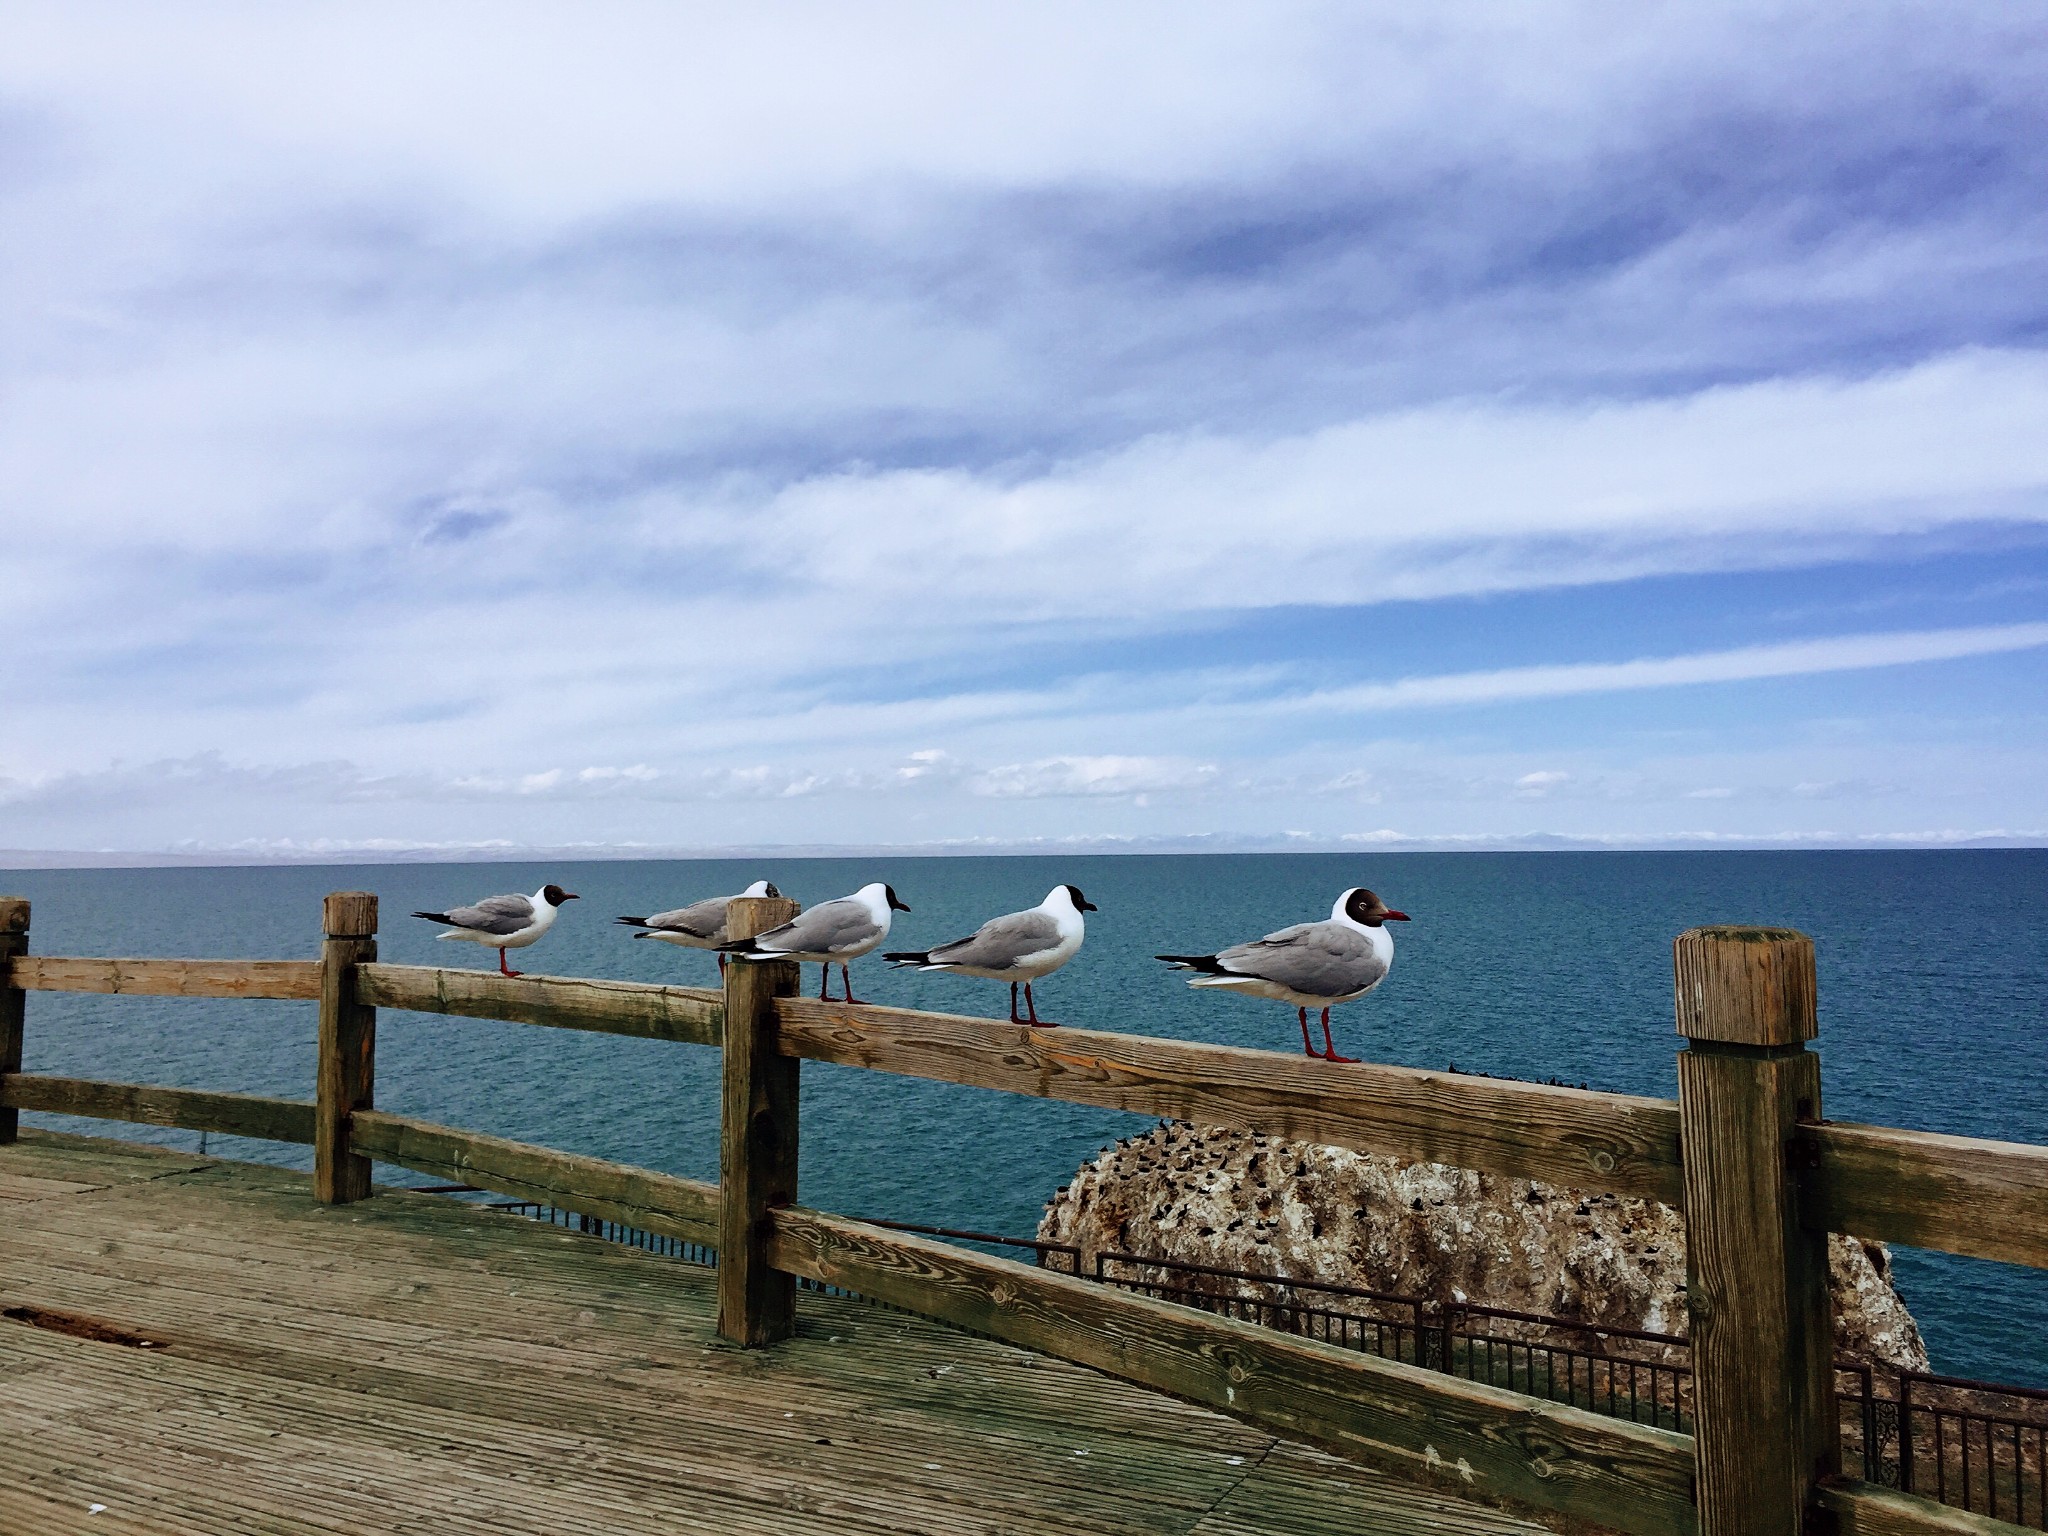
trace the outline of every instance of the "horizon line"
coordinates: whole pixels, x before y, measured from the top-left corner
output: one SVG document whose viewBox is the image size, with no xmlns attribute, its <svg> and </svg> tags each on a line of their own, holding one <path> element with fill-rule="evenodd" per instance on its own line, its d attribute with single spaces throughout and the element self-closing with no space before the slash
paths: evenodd
<svg viewBox="0 0 2048 1536">
<path fill-rule="evenodd" d="M 0 872 L 81 869 L 239 867 L 455 863 L 586 862 L 685 862 L 769 858 L 1121 856 L 1450 853 L 2017 851 L 2048 849 L 2048 832 L 1996 830 L 1886 834 L 1674 834 L 1634 837 L 1549 833 L 1413 836 L 1387 831 L 1329 836 L 1205 834 L 1022 839 L 943 839 L 912 843 L 755 843 L 704 846 L 615 843 L 517 844 L 500 842 L 453 845 L 388 843 L 329 846 L 202 846 L 179 849 L 0 849 Z"/>
</svg>

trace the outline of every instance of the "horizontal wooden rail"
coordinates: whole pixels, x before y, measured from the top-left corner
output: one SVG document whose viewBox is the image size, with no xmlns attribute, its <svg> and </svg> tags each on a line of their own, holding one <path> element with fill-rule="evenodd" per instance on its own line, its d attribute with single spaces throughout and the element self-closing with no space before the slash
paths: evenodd
<svg viewBox="0 0 2048 1536">
<path fill-rule="evenodd" d="M 171 1127 L 303 1144 L 313 1141 L 314 1107 L 311 1103 L 234 1093 L 16 1073 L 0 1076 L 0 1107 Z"/>
<path fill-rule="evenodd" d="M 778 1268 L 1232 1413 L 1286 1432 L 1351 1449 L 1438 1479 L 1457 1491 L 1514 1499 L 1650 1536 L 1694 1532 L 1691 1438 L 1216 1316 L 1087 1281 L 797 1207 L 770 1211 L 769 1256 Z"/>
<path fill-rule="evenodd" d="M 1835 1516 L 1837 1536 L 2038 1536 L 2038 1532 L 1981 1514 L 1972 1513 L 1911 1494 L 1850 1479 L 1838 1479 L 1822 1486 L 1815 1495 L 1817 1505 Z"/>
<path fill-rule="evenodd" d="M 786 998 L 776 1000 L 781 1046 L 786 1054 L 1021 1094 L 1256 1130 L 1279 1136 L 1682 1204 L 1677 1105 L 1671 1101 L 1369 1064 L 1334 1066 L 1297 1055 L 1071 1028 L 1037 1030 L 992 1019 Z"/>
<path fill-rule="evenodd" d="M 474 1017 L 705 1045 L 720 1045 L 723 1033 L 723 996 L 718 990 L 594 979 L 538 976 L 511 978 L 483 971 L 374 963 L 357 966 L 355 1000 L 369 1006 Z"/>
<path fill-rule="evenodd" d="M 396 1166 L 708 1246 L 716 1246 L 718 1235 L 718 1191 L 715 1185 L 376 1111 L 358 1110 L 352 1117 L 352 1144 L 355 1152 Z"/>
<path fill-rule="evenodd" d="M 100 958 L 24 956 L 13 959 L 4 969 L 4 985 L 25 990 L 184 997 L 318 1000 L 321 968 L 317 961 Z"/>
<path fill-rule="evenodd" d="M 1913 1246 L 2048 1269 L 2048 1146 L 1993 1141 L 1864 1125 L 1831 1123 L 1801 1128 L 1798 1133 L 1813 1167 L 1806 1218 L 1811 1225 Z"/>
</svg>

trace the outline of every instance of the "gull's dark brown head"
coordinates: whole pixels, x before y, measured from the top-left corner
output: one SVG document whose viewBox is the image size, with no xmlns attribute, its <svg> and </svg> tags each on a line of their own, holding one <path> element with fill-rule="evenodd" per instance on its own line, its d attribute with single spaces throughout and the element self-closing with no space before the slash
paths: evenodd
<svg viewBox="0 0 2048 1536">
<path fill-rule="evenodd" d="M 1385 921 L 1409 921 L 1408 914 L 1387 907 L 1375 893 L 1366 888 L 1355 888 L 1347 893 L 1344 905 L 1345 915 L 1354 921 L 1369 927 L 1381 926 Z"/>
<path fill-rule="evenodd" d="M 1100 910 L 1097 906 L 1087 901 L 1078 887 L 1068 883 L 1065 888 L 1076 910 L 1081 912 L 1096 911 Z"/>
<path fill-rule="evenodd" d="M 578 895 L 566 891 L 559 885 L 550 883 L 543 888 L 542 897 L 552 907 L 559 907 L 569 900 L 581 899 Z"/>
<path fill-rule="evenodd" d="M 892 887 L 885 885 L 885 897 L 888 908 L 908 912 L 912 909 L 902 902 Z"/>
</svg>

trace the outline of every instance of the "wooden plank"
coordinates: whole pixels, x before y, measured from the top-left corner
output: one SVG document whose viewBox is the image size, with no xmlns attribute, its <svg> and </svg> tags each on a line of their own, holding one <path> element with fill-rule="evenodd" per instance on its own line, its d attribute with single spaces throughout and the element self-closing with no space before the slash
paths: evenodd
<svg viewBox="0 0 2048 1536">
<path fill-rule="evenodd" d="M 792 1206 L 770 1212 L 770 1258 L 779 1268 L 1241 1416 L 1264 1425 L 1394 1462 L 1467 1493 L 1516 1500 L 1649 1536 L 1694 1532 L 1691 1440 L 1676 1433 L 1621 1421 L 1108 1288 L 1091 1282 Z"/>
<path fill-rule="evenodd" d="M 482 1018 L 714 1046 L 721 1044 L 723 1029 L 722 994 L 708 989 L 591 979 L 536 976 L 509 978 L 490 972 L 379 963 L 358 967 L 358 998 L 372 1006 Z"/>
<path fill-rule="evenodd" d="M 31 906 L 26 897 L 0 897 L 0 1081 L 21 1070 L 23 1056 L 26 993 L 16 988 L 15 973 L 23 964 L 28 948 Z M 18 1140 L 18 1110 L 0 1105 L 0 1146 L 12 1145 Z"/>
<path fill-rule="evenodd" d="M 425 1174 L 476 1185 L 521 1200 L 535 1201 L 708 1246 L 718 1243 L 718 1189 L 710 1184 L 375 1111 L 359 1111 L 354 1117 L 354 1146 L 364 1155 Z"/>
<path fill-rule="evenodd" d="M 316 1199 L 325 1204 L 347 1204 L 367 1198 L 371 1191 L 371 1162 L 351 1148 L 351 1115 L 374 1104 L 375 1010 L 357 997 L 357 967 L 376 959 L 377 897 L 368 892 L 333 892 L 323 900 L 323 948 L 318 1032 L 314 1186 Z"/>
<path fill-rule="evenodd" d="M 1680 1020 L 1703 1020 L 1711 1036 L 1691 1039 L 1678 1060 L 1686 1198 L 1687 1301 L 1694 1381 L 1699 1513 L 1702 1536 L 1799 1536 L 1813 1480 L 1840 1470 L 1825 1232 L 1802 1226 L 1799 1193 L 1787 1153 L 1796 1124 L 1820 1115 L 1820 1062 L 1801 1045 L 1802 1009 L 1810 1013 L 1811 943 L 1782 930 L 1711 930 L 1681 935 L 1676 969 Z"/>
<path fill-rule="evenodd" d="M 310 1103 L 236 1093 L 13 1073 L 0 1078 L 0 1103 L 10 1108 L 181 1128 L 308 1145 L 314 1140 L 314 1106 Z"/>
<path fill-rule="evenodd" d="M 1289 1054 L 1078 1029 L 1036 1030 L 998 1020 L 790 997 L 775 1004 L 784 1049 L 793 1055 L 979 1087 L 1260 1131 L 1268 1134 L 1682 1204 L 1677 1105 L 1670 1101 L 1369 1064 L 1335 1066 Z"/>
<path fill-rule="evenodd" d="M 318 1000 L 321 967 L 314 961 L 43 957 L 21 959 L 9 967 L 6 986 L 22 990 L 181 997 Z"/>
<path fill-rule="evenodd" d="M 162 1181 L 130 1198 L 26 1207 L 24 1231 L 0 1243 L 0 1285 L 9 1295 L 92 1313 L 172 1345 L 137 1354 L 0 1325 L 0 1488 L 75 1490 L 119 1508 L 149 1507 L 178 1536 L 397 1529 L 495 1536 L 614 1536 L 686 1529 L 760 1536 L 883 1536 L 888 1531 L 977 1536 L 1008 1528 L 1055 1536 L 1156 1536 L 1200 1528 L 1204 1510 L 1236 1511 L 1238 1533 L 1540 1532 L 1534 1527 L 1341 1461 L 1275 1446 L 1271 1434 L 1123 1382 L 863 1303 L 804 1293 L 800 1334 L 769 1352 L 718 1348 L 711 1332 L 713 1285 L 708 1272 L 425 1196 L 384 1196 L 341 1214 L 310 1203 L 304 1176 L 214 1163 L 202 1178 Z"/>
<path fill-rule="evenodd" d="M 1904 1492 L 1845 1478 L 1826 1483 L 1816 1492 L 1815 1504 L 1836 1516 L 1838 1536 L 2029 1536 L 2029 1529 L 1980 1514 L 1971 1513 Z"/>
<path fill-rule="evenodd" d="M 1896 1243 L 2048 1269 L 2048 1146 L 1993 1141 L 1865 1125 L 1829 1123 L 1800 1127 L 1797 1134 L 1812 1166 L 1807 1182 L 1805 1216 L 1820 1227 Z"/>
<path fill-rule="evenodd" d="M 795 1203 L 798 1185 L 799 1060 L 781 1053 L 774 1001 L 798 990 L 798 965 L 788 961 L 733 961 L 725 972 L 721 1115 L 718 1328 L 721 1336 L 750 1347 L 787 1339 L 795 1329 L 794 1276 L 773 1266 L 766 1256 L 771 1208 Z M 727 931 L 733 940 L 749 939 L 796 917 L 797 903 L 782 897 L 738 897 L 727 906 Z"/>
</svg>

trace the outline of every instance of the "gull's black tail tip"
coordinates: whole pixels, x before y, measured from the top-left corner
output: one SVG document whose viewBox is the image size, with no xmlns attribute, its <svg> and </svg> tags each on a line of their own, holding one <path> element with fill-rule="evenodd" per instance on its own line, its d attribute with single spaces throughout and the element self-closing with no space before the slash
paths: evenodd
<svg viewBox="0 0 2048 1536">
<path fill-rule="evenodd" d="M 1157 954 L 1156 959 L 1179 968 L 1197 971 L 1209 974 L 1223 974 L 1223 968 L 1214 955 L 1181 955 Z"/>
<path fill-rule="evenodd" d="M 897 967 L 920 966 L 929 963 L 930 957 L 929 952 L 885 952 L 881 958 Z"/>
<path fill-rule="evenodd" d="M 447 914 L 427 911 L 414 911 L 409 915 L 438 923 L 452 925 L 453 921 Z"/>
<path fill-rule="evenodd" d="M 640 927 L 646 927 L 647 921 L 646 917 L 620 916 L 614 919 L 616 923 Z"/>
</svg>

